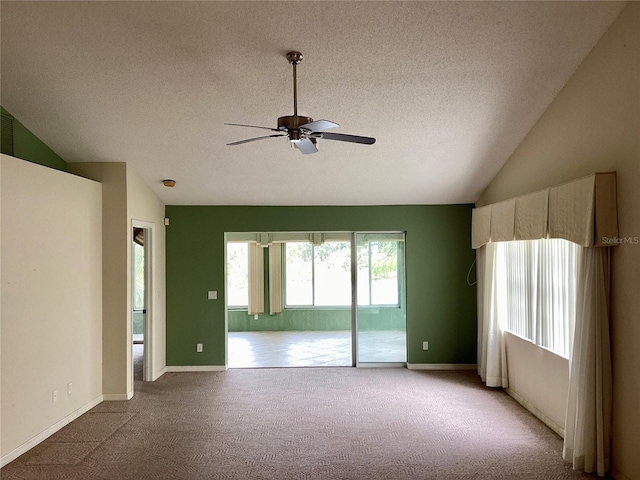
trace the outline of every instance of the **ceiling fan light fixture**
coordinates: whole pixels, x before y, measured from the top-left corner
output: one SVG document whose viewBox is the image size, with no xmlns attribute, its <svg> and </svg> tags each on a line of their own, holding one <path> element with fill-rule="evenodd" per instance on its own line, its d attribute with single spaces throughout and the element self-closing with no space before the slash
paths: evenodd
<svg viewBox="0 0 640 480">
<path fill-rule="evenodd" d="M 301 141 L 302 137 L 299 129 L 293 129 L 288 132 L 289 137 L 289 141 L 292 143 L 297 143 Z"/>
</svg>

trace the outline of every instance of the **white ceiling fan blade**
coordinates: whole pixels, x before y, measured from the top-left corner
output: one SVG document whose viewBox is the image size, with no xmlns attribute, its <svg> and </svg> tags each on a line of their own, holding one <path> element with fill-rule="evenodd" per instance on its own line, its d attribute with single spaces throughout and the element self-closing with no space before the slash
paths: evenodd
<svg viewBox="0 0 640 480">
<path fill-rule="evenodd" d="M 300 128 L 308 129 L 313 131 L 339 127 L 339 124 L 326 120 L 318 120 L 300 126 Z"/>
<path fill-rule="evenodd" d="M 346 134 L 342 134 L 326 132 L 317 132 L 321 134 L 321 138 L 329 140 L 334 140 L 354 143 L 365 144 L 370 145 L 375 143 L 376 139 L 371 137 L 366 137 Z"/>
<path fill-rule="evenodd" d="M 277 135 L 272 135 L 257 137 L 247 139 L 230 143 L 225 144 L 229 146 L 238 145 L 251 142 L 268 138 L 278 137 L 285 136 L 284 134 L 281 134 Z"/>
<path fill-rule="evenodd" d="M 230 123 L 224 123 L 224 125 L 233 126 L 237 126 L 255 128 L 264 129 L 272 131 L 280 131 L 280 130 L 268 127 L 251 125 L 242 124 Z"/>
<path fill-rule="evenodd" d="M 308 138 L 304 138 L 297 142 L 292 142 L 296 148 L 300 150 L 302 154 L 312 154 L 318 152 L 316 145 Z"/>
</svg>

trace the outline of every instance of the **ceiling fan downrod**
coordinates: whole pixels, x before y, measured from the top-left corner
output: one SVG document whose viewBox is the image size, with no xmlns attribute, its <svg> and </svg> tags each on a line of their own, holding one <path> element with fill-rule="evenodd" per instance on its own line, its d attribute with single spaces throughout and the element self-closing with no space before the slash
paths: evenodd
<svg viewBox="0 0 640 480">
<path fill-rule="evenodd" d="M 297 65 L 301 63 L 303 57 L 302 53 L 296 51 L 292 51 L 287 53 L 286 57 L 288 61 L 292 64 L 293 68 L 293 84 L 294 106 L 294 117 L 297 117 Z"/>
<path fill-rule="evenodd" d="M 314 120 L 310 117 L 298 116 L 297 101 L 297 65 L 301 63 L 303 57 L 302 53 L 295 51 L 287 52 L 286 58 L 293 67 L 293 86 L 294 108 L 294 114 L 291 116 L 278 117 L 278 129 L 282 131 L 286 131 L 291 142 L 299 142 L 302 138 L 299 127 L 310 123 Z"/>
</svg>

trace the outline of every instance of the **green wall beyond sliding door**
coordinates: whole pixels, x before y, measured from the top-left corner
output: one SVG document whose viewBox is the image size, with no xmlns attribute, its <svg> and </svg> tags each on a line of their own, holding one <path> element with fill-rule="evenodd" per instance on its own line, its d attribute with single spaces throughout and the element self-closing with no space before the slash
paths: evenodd
<svg viewBox="0 0 640 480">
<path fill-rule="evenodd" d="M 430 206 L 272 207 L 232 206 L 166 206 L 166 216 L 171 220 L 166 232 L 167 366 L 225 365 L 225 254 L 225 232 L 334 231 L 406 231 L 406 282 L 408 363 L 476 363 L 476 287 L 467 285 L 467 273 L 473 262 L 475 255 L 470 245 L 471 205 L 434 205 Z M 218 290 L 218 300 L 207 300 L 207 290 Z M 429 340 L 429 351 L 422 351 L 423 340 Z M 196 343 L 203 343 L 203 352 L 196 353 Z"/>
</svg>

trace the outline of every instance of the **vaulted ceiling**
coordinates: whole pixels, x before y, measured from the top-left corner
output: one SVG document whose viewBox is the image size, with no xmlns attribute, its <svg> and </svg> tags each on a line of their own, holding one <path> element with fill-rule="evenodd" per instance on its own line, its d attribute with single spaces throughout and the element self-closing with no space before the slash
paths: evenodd
<svg viewBox="0 0 640 480">
<path fill-rule="evenodd" d="M 360 2 L 346 1 L 62 2 L 1 2 L 1 104 L 68 162 L 128 162 L 167 204 L 306 205 L 432 204 L 474 202 L 516 148 L 625 5 L 618 2 Z M 298 69 L 298 114 L 340 123 L 335 132 L 376 137 L 376 144 L 368 146 L 319 139 L 319 153 L 302 156 L 284 137 L 227 147 L 229 142 L 269 133 L 261 130 L 222 125 L 226 122 L 276 127 L 276 118 L 293 114 L 291 67 L 284 56 L 290 50 L 300 50 L 305 57 Z M 174 189 L 161 186 L 165 177 L 178 181 Z"/>
</svg>

